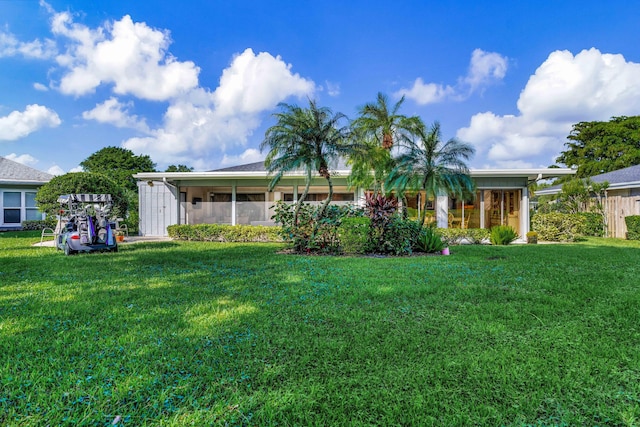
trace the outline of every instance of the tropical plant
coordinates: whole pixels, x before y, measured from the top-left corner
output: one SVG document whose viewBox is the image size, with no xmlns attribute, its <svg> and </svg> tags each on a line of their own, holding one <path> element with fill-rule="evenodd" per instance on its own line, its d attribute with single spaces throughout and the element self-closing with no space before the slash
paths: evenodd
<svg viewBox="0 0 640 427">
<path fill-rule="evenodd" d="M 396 160 L 396 165 L 387 178 L 387 189 L 396 191 L 401 197 L 407 190 L 416 191 L 425 191 L 426 195 L 420 221 L 423 227 L 429 199 L 435 198 L 439 192 L 443 191 L 450 195 L 456 195 L 462 198 L 474 197 L 474 184 L 469 174 L 469 170 L 466 162 L 471 158 L 475 151 L 473 147 L 454 138 L 442 143 L 440 124 L 436 121 L 428 130 L 425 126 L 421 126 L 416 129 L 417 139 L 405 139 L 404 150 Z"/>
<path fill-rule="evenodd" d="M 299 198 L 294 216 L 294 227 L 298 225 L 298 215 L 300 206 L 307 196 L 313 172 L 317 173 L 326 180 L 329 188 L 328 196 L 317 213 L 317 220 L 321 219 L 333 195 L 333 187 L 330 169 L 330 165 L 349 153 L 349 127 L 341 124 L 347 117 L 341 113 L 334 114 L 328 107 L 318 107 L 315 101 L 309 99 L 309 107 L 305 108 L 285 103 L 280 104 L 282 111 L 274 115 L 278 122 L 266 131 L 265 138 L 260 146 L 261 150 L 269 148 L 265 163 L 268 173 L 273 176 L 269 189 L 272 190 L 285 173 L 302 169 L 305 173 L 305 189 Z"/>
<path fill-rule="evenodd" d="M 386 95 L 378 93 L 376 101 L 372 103 L 368 103 L 359 109 L 359 116 L 352 124 L 354 144 L 349 161 L 352 167 L 350 179 L 350 184 L 382 192 L 385 177 L 393 168 L 395 164 L 390 152 L 398 142 L 413 136 L 422 123 L 421 119 L 416 116 L 408 117 L 399 113 L 400 108 L 404 101 L 404 97 L 391 107 Z"/>
<path fill-rule="evenodd" d="M 490 241 L 492 245 L 508 245 L 518 238 L 518 236 L 515 230 L 510 226 L 502 225 L 491 227 L 490 236 Z"/>
<path fill-rule="evenodd" d="M 434 253 L 441 252 L 445 245 L 442 238 L 441 234 L 433 227 L 424 227 L 420 232 L 416 241 L 416 248 L 420 251 L 426 253 Z"/>
</svg>

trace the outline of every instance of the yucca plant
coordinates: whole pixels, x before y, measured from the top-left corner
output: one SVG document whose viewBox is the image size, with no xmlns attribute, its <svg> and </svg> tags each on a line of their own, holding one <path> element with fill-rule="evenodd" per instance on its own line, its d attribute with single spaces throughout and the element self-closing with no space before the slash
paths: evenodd
<svg viewBox="0 0 640 427">
<path fill-rule="evenodd" d="M 435 228 L 429 227 L 423 227 L 416 240 L 416 249 L 422 252 L 427 253 L 439 253 L 444 249 L 445 245 L 442 239 L 441 235 Z"/>
<path fill-rule="evenodd" d="M 491 244 L 496 245 L 507 245 L 511 243 L 518 238 L 518 235 L 514 229 L 510 226 L 494 226 L 491 230 L 490 240 Z"/>
</svg>

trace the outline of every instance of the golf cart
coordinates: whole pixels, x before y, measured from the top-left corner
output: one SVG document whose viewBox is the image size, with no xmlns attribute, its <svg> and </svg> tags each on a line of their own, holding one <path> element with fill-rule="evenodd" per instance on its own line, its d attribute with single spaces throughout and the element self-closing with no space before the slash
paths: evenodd
<svg viewBox="0 0 640 427">
<path fill-rule="evenodd" d="M 109 251 L 117 252 L 118 248 L 114 234 L 116 223 L 110 220 L 110 215 L 112 207 L 112 199 L 110 194 L 69 194 L 59 196 L 57 201 L 61 206 L 58 228 L 61 232 L 56 238 L 56 248 L 64 251 L 67 256 L 78 252 Z"/>
</svg>

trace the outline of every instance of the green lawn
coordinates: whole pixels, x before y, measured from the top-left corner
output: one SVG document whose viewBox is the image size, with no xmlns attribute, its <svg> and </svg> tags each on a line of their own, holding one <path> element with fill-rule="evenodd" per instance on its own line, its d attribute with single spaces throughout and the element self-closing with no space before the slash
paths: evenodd
<svg viewBox="0 0 640 427">
<path fill-rule="evenodd" d="M 640 243 L 600 239 L 569 245 L 465 246 L 451 248 L 452 255 L 397 258 L 311 257 L 276 254 L 281 245 L 171 242 L 122 245 L 119 253 L 66 256 L 53 249 L 30 246 L 40 238 L 33 233 L 0 233 L 0 425 L 195 426 L 214 425 L 298 426 L 355 425 L 625 426 L 640 425 Z"/>
</svg>

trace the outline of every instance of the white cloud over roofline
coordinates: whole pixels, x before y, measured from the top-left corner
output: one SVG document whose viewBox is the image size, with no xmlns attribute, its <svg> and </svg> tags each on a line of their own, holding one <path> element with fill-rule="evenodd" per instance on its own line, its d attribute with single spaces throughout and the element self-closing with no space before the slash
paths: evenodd
<svg viewBox="0 0 640 427">
<path fill-rule="evenodd" d="M 638 114 L 640 110 L 640 64 L 627 61 L 622 55 L 602 53 L 597 49 L 593 48 L 574 55 L 568 51 L 553 51 L 529 79 L 517 102 L 519 114 L 502 116 L 489 112 L 478 113 L 472 117 L 468 126 L 458 130 L 457 137 L 476 146 L 478 154 L 486 157 L 487 161 L 500 166 L 513 165 L 537 161 L 546 162 L 557 157 L 564 148 L 564 144 L 573 124 L 581 121 L 606 120 L 613 116 Z"/>
<path fill-rule="evenodd" d="M 229 66 L 222 73 L 219 86 L 212 92 L 202 88 L 195 89 L 181 97 L 172 101 L 164 115 L 162 127 L 149 132 L 148 136 L 131 138 L 124 142 L 123 146 L 135 152 L 149 153 L 155 161 L 164 162 L 188 161 L 210 154 L 211 149 L 223 152 L 235 146 L 244 146 L 249 136 L 260 126 L 263 114 L 275 108 L 277 104 L 291 97 L 312 96 L 316 88 L 314 82 L 292 72 L 291 65 L 284 62 L 279 56 L 275 57 L 266 52 L 254 53 L 250 48 L 239 54 L 234 56 Z"/>
</svg>

